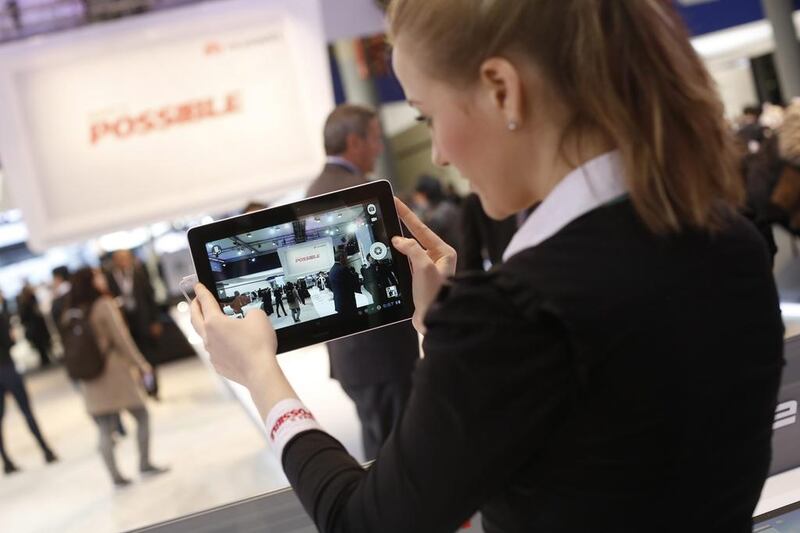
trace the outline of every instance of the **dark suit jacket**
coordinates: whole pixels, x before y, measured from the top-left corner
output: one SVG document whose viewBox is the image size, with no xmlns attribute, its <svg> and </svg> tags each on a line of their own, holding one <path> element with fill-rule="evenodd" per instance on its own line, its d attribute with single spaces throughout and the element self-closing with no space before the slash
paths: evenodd
<svg viewBox="0 0 800 533">
<path fill-rule="evenodd" d="M 123 308 L 122 310 L 128 320 L 131 333 L 139 346 L 143 350 L 142 344 L 149 345 L 155 340 L 150 337 L 149 329 L 150 325 L 160 321 L 160 311 L 156 302 L 149 276 L 143 265 L 135 264 L 133 275 L 133 295 L 137 306 L 132 314 Z M 121 296 L 122 292 L 111 269 L 106 275 L 111 293 L 115 297 Z"/>
<path fill-rule="evenodd" d="M 329 275 L 332 290 L 334 297 L 335 308 L 338 314 L 343 315 L 354 315 L 357 309 L 355 293 L 359 290 L 359 286 L 357 278 L 348 268 L 336 262 L 330 270 Z"/>
<path fill-rule="evenodd" d="M 383 383 L 409 378 L 419 358 L 419 346 L 417 334 L 410 322 L 404 322 L 327 343 L 330 359 L 331 376 L 344 384 L 357 386 Z M 365 177 L 351 172 L 347 169 L 338 165 L 327 164 L 320 175 L 309 188 L 307 196 L 313 196 L 366 183 Z"/>
</svg>

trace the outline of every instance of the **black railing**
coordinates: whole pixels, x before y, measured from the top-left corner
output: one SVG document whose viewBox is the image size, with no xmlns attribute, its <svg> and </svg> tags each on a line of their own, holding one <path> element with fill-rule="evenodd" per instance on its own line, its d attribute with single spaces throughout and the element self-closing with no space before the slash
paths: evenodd
<svg viewBox="0 0 800 533">
<path fill-rule="evenodd" d="M 194 3 L 206 0 L 0 0 L 0 43 L 21 39 L 31 36 L 66 30 L 88 24 Z"/>
</svg>

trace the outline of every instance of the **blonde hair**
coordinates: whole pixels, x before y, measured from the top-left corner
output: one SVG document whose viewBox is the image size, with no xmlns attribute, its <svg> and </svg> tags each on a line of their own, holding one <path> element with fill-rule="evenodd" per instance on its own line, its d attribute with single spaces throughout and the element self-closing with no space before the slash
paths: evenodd
<svg viewBox="0 0 800 533">
<path fill-rule="evenodd" d="M 560 145 L 593 130 L 611 139 L 622 154 L 630 197 L 643 222 L 655 233 L 670 233 L 689 227 L 718 229 L 724 221 L 717 206 L 722 201 L 738 206 L 743 200 L 743 188 L 737 165 L 733 137 L 724 120 L 723 109 L 712 80 L 688 40 L 686 30 L 670 3 L 663 0 L 393 0 L 389 8 L 390 38 L 406 37 L 424 63 L 420 67 L 435 78 L 466 86 L 478 80 L 480 65 L 490 56 L 527 57 L 537 65 L 573 115 Z"/>
</svg>

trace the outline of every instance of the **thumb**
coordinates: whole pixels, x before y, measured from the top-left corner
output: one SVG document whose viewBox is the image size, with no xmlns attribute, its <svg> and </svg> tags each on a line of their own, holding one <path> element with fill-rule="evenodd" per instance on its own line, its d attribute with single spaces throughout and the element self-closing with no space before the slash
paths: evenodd
<svg viewBox="0 0 800 533">
<path fill-rule="evenodd" d="M 222 312 L 219 304 L 211 292 L 202 284 L 199 283 L 195 285 L 196 302 L 197 300 L 202 316 L 206 319 L 216 314 L 221 314 Z"/>
</svg>

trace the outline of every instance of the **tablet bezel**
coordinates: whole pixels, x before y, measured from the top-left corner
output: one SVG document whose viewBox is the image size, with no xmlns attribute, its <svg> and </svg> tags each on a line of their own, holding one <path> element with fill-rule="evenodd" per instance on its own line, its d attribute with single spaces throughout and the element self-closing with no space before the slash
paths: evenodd
<svg viewBox="0 0 800 533">
<path fill-rule="evenodd" d="M 800 500 L 786 505 L 761 514 L 752 518 L 754 527 L 784 515 L 800 510 Z"/>
<path fill-rule="evenodd" d="M 403 234 L 394 202 L 394 194 L 390 183 L 386 180 L 376 180 L 365 184 L 250 213 L 239 215 L 192 228 L 188 232 L 188 240 L 198 280 L 218 299 L 216 285 L 206 251 L 206 243 L 264 228 L 288 223 L 301 218 L 327 211 L 355 205 L 376 199 L 379 204 L 387 245 L 392 249 L 393 267 L 397 277 L 402 304 L 393 308 L 355 317 L 345 323 L 339 323 L 337 314 L 275 330 L 278 341 L 278 353 L 284 353 L 315 344 L 348 336 L 411 319 L 414 312 L 411 283 L 411 269 L 407 258 L 392 246 L 391 238 Z"/>
</svg>

